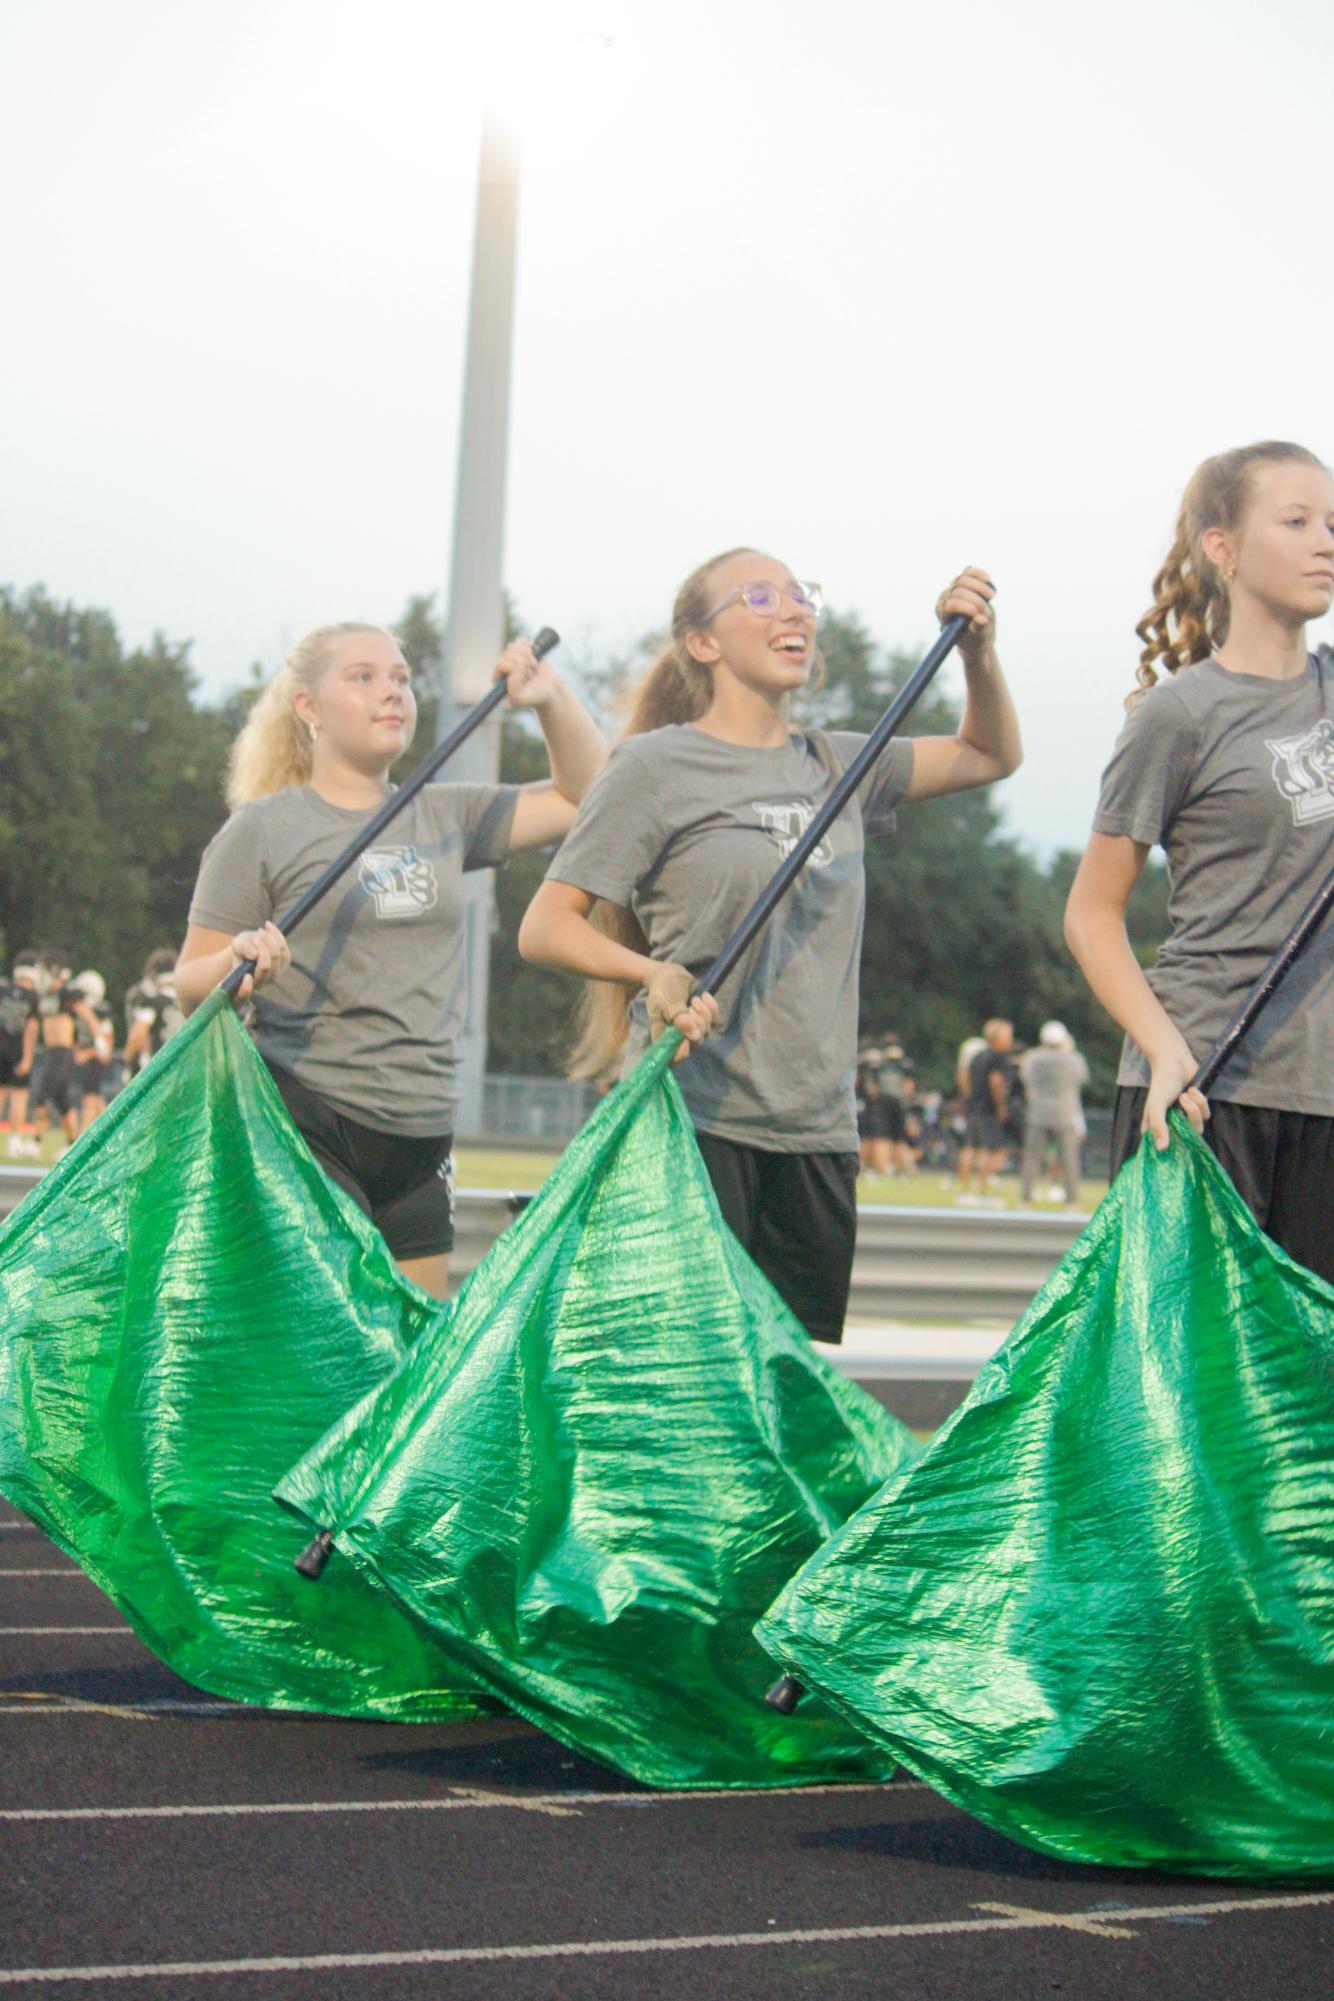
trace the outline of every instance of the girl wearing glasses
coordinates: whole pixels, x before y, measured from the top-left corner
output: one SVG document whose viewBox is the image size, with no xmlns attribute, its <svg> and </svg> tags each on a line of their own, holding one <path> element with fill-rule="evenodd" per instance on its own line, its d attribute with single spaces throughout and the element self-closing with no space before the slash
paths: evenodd
<svg viewBox="0 0 1334 2001">
<path fill-rule="evenodd" d="M 854 1093 L 865 835 L 891 831 L 898 803 L 992 783 L 1018 768 L 1019 730 L 994 650 L 993 585 L 982 570 L 966 569 L 937 603 L 941 619 L 960 613 L 972 621 L 961 645 L 969 693 L 957 736 L 892 741 L 733 974 L 724 1003 L 694 992 L 692 974 L 710 963 L 864 741 L 862 734 L 793 728 L 788 705 L 812 675 L 820 594 L 775 559 L 742 547 L 700 566 L 678 591 L 669 643 L 641 687 L 627 732 L 589 793 L 520 929 L 524 956 L 589 978 L 576 1071 L 605 1075 L 623 1055 L 632 1059 L 669 1024 L 684 1034 L 681 1086 L 725 1221 L 815 1339 L 841 1340 L 854 1243 L 858 1153 Z"/>
</svg>

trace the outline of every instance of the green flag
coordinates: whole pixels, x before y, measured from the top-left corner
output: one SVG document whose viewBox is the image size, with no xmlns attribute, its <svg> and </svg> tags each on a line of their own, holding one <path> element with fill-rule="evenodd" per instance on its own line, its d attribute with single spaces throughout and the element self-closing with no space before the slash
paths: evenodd
<svg viewBox="0 0 1334 2001">
<path fill-rule="evenodd" d="M 1255 1877 L 1334 1872 L 1334 1288 L 1286 1256 L 1257 1226 L 1209 1149 L 1173 1113 L 1174 1141 L 1161 1156 L 1147 1137 L 1074 1247 L 923 1459 L 876 1495 L 788 1585 L 757 1631 L 772 1655 L 879 1745 L 956 1803 L 1003 1833 L 1067 1860 Z"/>
<path fill-rule="evenodd" d="M 213 1693 L 265 1705 L 417 1719 L 468 1715 L 477 1707 L 466 1675 L 387 1596 L 346 1565 L 317 1594 L 292 1571 L 292 1528 L 270 1498 L 276 1478 L 355 1399 L 389 1375 L 440 1308 L 399 1275 L 377 1231 L 315 1165 L 226 998 L 215 993 L 0 1229 L 0 1491 L 88 1571 L 148 1645 L 180 1675 Z"/>
<path fill-rule="evenodd" d="M 370 1392 L 280 1484 L 279 1499 L 336 1536 L 336 1547 L 422 1620 L 476 1682 L 571 1746 L 656 1785 L 747 1786 L 888 1775 L 894 1761 L 817 1703 L 782 1719 L 761 1702 L 772 1671 L 751 1630 L 776 1590 L 878 1485 L 918 1453 L 910 1433 L 824 1360 L 723 1223 L 669 1062 L 679 1037 L 671 1033 L 646 1054 L 571 1144 L 542 1191 L 464 1284 L 448 1320 L 421 1336 L 390 1381 Z M 324 1584 L 307 1586 L 315 1621 Z"/>
</svg>

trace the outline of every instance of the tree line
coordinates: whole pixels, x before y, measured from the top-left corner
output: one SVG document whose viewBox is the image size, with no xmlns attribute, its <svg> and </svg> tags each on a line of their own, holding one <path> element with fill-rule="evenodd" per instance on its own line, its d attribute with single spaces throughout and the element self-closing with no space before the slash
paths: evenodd
<svg viewBox="0 0 1334 2001">
<path fill-rule="evenodd" d="M 113 1001 L 136 979 L 149 950 L 180 942 L 201 851 L 224 818 L 223 781 L 227 750 L 263 677 L 259 669 L 225 700 L 203 700 L 185 647 L 157 636 L 147 648 L 126 650 L 108 613 L 56 602 L 40 589 L 0 592 L 0 955 L 47 944 L 104 973 Z M 1095 1098 L 1109 1100 L 1120 1038 L 1085 986 L 1061 938 L 1062 906 L 1079 856 L 1065 851 L 1043 863 L 1003 827 L 1003 792 L 987 791 L 919 803 L 902 813 L 893 837 L 868 843 L 861 1019 L 866 1034 L 898 1033 L 927 1085 L 949 1088 L 957 1045 L 990 1015 L 1008 1015 L 1025 1042 L 1053 1015 L 1069 1026 L 1090 1059 Z M 563 975 L 524 965 L 513 945 L 520 918 L 545 869 L 545 857 L 528 854 L 499 871 L 490 987 L 489 1068 L 503 1073 L 559 1072 L 568 1041 L 576 983 Z M 878 644 L 858 618 L 830 613 L 821 628 L 824 683 L 806 697 L 801 718 L 824 728 L 870 729 L 915 662 Z M 444 648 L 431 597 L 413 597 L 394 626 L 419 677 L 420 726 L 402 773 L 436 740 L 434 683 Z M 610 733 L 652 649 L 652 638 L 635 658 L 575 663 L 571 675 Z M 1155 862 L 1146 870 L 1129 912 L 1132 943 L 1146 963 L 1166 933 L 1166 872 Z M 533 723 L 507 716 L 501 730 L 501 777 L 519 783 L 543 774 L 546 756 Z M 913 734 L 946 733 L 957 723 L 958 701 L 930 690 L 912 716 Z"/>
</svg>

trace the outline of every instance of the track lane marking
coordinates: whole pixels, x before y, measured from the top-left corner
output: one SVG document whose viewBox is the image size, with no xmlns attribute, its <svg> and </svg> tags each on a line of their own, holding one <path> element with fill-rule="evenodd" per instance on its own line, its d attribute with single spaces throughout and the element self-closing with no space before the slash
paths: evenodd
<svg viewBox="0 0 1334 2001">
<path fill-rule="evenodd" d="M 1098 1914 L 1038 1912 L 1004 1902 L 986 1901 L 975 1903 L 974 1908 L 980 1911 L 1011 1918 L 1041 1918 L 1053 1928 L 1068 1929 L 1095 1936 L 1129 1938 L 1136 1936 L 1132 1929 L 1114 1921 L 1121 1916 L 1119 1912 Z"/>
<path fill-rule="evenodd" d="M 589 1940 L 506 1946 L 469 1946 L 348 1954 L 279 1955 L 248 1959 L 0 1969 L 0 1985 L 265 1974 L 311 1971 L 364 1970 L 385 1967 L 536 1961 L 565 1958 L 590 1959 L 713 1950 L 891 1940 L 1070 1928 L 1073 1920 L 1090 1920 L 1090 1935 L 1114 1937 L 1133 1923 L 1329 1905 L 1334 1902 L 1334 1891 L 1319 1893 L 1118 1909 L 1115 1926 L 1095 1922 L 1110 1915 L 1096 1910 L 1056 1914 L 1013 1907 L 1014 1915 L 990 1914 L 981 1918 L 613 1940 Z"/>
<path fill-rule="evenodd" d="M 518 1809 L 556 1817 L 580 1817 L 581 1807 L 564 1803 L 569 1796 L 509 1795 L 476 1788 L 453 1788 L 437 1798 L 338 1801 L 195 1804 L 78 1808 L 0 1808 L 0 1822 L 66 1822 L 191 1819 L 462 1810 L 489 1807 Z"/>
<path fill-rule="evenodd" d="M 493 1808 L 578 1817 L 585 1807 L 614 1806 L 641 1808 L 698 1801 L 722 1801 L 759 1798 L 790 1799 L 833 1794 L 841 1795 L 929 1790 L 917 1781 L 905 1781 L 886 1786 L 854 1783 L 781 1788 L 681 1789 L 646 1792 L 578 1791 L 524 1795 L 468 1786 L 448 1786 L 441 1795 L 425 1798 L 339 1801 L 206 1803 L 101 1807 L 0 1808 L 0 1822 L 107 1821 L 312 1815 L 343 1813 L 434 1811 Z"/>
<path fill-rule="evenodd" d="M 117 1704 L 52 1694 L 46 1691 L 10 1691 L 0 1696 L 0 1715 L 45 1716 L 97 1714 L 146 1722 L 158 1714 L 217 1715 L 304 1714 L 313 1712 L 259 1711 L 250 1706 L 228 1701 L 193 1701 L 164 1698 Z"/>
</svg>

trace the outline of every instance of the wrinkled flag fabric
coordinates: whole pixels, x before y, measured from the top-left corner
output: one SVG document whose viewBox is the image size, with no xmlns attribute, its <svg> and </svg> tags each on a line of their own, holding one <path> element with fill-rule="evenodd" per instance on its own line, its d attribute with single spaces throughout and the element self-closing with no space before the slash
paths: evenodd
<svg viewBox="0 0 1334 2001">
<path fill-rule="evenodd" d="M 475 1713 L 480 1699 L 464 1672 L 381 1589 L 344 1564 L 317 1589 L 292 1570 L 302 1539 L 271 1498 L 276 1479 L 352 1402 L 390 1374 L 441 1308 L 399 1275 L 379 1233 L 320 1171 L 290 1120 L 269 1075 L 224 996 L 214 994 L 0 1228 L 0 1491 L 85 1569 L 166 1665 L 202 1689 L 252 1704 L 402 1719 L 451 1718 Z"/>
<path fill-rule="evenodd" d="M 762 1702 L 773 1672 L 751 1629 L 780 1586 L 873 1491 L 920 1450 L 909 1432 L 823 1358 L 724 1225 L 669 1063 L 679 1037 L 669 1034 L 647 1053 L 572 1142 L 540 1193 L 465 1282 L 448 1321 L 422 1335 L 389 1381 L 368 1394 L 280 1484 L 279 1499 L 335 1536 L 337 1549 L 418 1617 L 481 1686 L 564 1742 L 651 1785 L 756 1786 L 887 1776 L 894 1761 L 817 1702 L 784 1719 Z"/>
<path fill-rule="evenodd" d="M 1147 1137 L 1089 1225 L 922 1460 L 881 1490 L 789 1583 L 758 1630 L 773 1658 L 947 1798 L 1006 1835 L 1066 1860 L 1248 1877 L 1334 1873 L 1334 1288 L 1289 1258 L 1261 1232 L 1208 1147 L 1174 1114 L 1172 1144 L 1161 1156 Z"/>
</svg>

